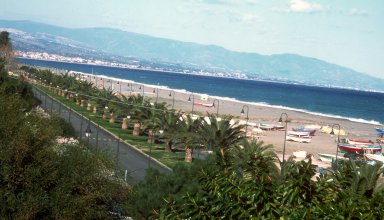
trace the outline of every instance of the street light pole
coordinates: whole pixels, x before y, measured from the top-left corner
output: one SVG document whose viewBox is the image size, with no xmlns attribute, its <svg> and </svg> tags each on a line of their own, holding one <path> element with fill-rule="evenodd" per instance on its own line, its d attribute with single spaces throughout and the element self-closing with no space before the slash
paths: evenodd
<svg viewBox="0 0 384 220">
<path fill-rule="evenodd" d="M 246 128 L 245 134 L 245 138 L 247 135 L 247 131 L 249 116 L 249 107 L 247 105 L 243 105 L 241 112 L 241 113 L 243 116 L 245 112 L 244 109 L 245 107 L 247 109 L 246 122 L 246 127 L 245 130 Z"/>
<path fill-rule="evenodd" d="M 174 105 L 175 95 L 175 91 L 171 90 L 169 94 L 170 98 L 172 96 L 173 97 L 172 104 L 172 109 L 174 109 Z"/>
<path fill-rule="evenodd" d="M 219 100 L 218 99 L 214 99 L 213 103 L 213 107 L 215 107 L 216 108 L 215 102 L 217 101 L 217 105 L 216 115 L 218 118 L 219 108 Z"/>
<path fill-rule="evenodd" d="M 282 116 L 285 115 L 285 131 L 284 138 L 283 153 L 283 164 L 285 161 L 285 155 L 286 141 L 287 127 L 288 119 L 287 121 L 288 117 L 288 114 L 286 113 L 281 113 L 279 120 L 279 122 L 283 122 Z"/>
<path fill-rule="evenodd" d="M 143 89 L 142 90 L 142 104 L 144 104 L 144 94 L 145 86 L 144 85 L 140 85 L 139 90 Z"/>
<path fill-rule="evenodd" d="M 89 140 L 92 133 L 90 126 L 90 120 L 88 117 L 88 125 L 85 131 L 85 134 L 87 138 L 87 143 L 89 146 Z"/>
<path fill-rule="evenodd" d="M 116 158 L 116 173 L 117 173 L 119 161 L 119 157 L 120 145 L 120 130 L 119 128 L 118 139 L 117 145 Z"/>
<path fill-rule="evenodd" d="M 118 80 L 117 84 L 119 85 L 120 93 L 121 96 L 122 92 L 121 84 Z"/>
<path fill-rule="evenodd" d="M 158 92 L 159 94 L 158 88 L 154 88 L 153 91 L 153 93 L 156 93 L 156 103 L 155 101 L 156 105 L 158 101 Z"/>
<path fill-rule="evenodd" d="M 192 115 L 194 112 L 194 96 L 195 95 L 191 94 L 188 99 L 188 102 L 191 102 L 191 96 L 192 98 Z"/>
<path fill-rule="evenodd" d="M 340 141 L 340 134 L 341 126 L 338 124 L 334 124 L 332 125 L 332 129 L 330 133 L 332 135 L 336 134 L 334 132 L 334 127 L 337 126 L 338 126 L 338 133 L 337 144 L 336 153 L 336 157 L 335 161 L 336 163 L 335 166 L 337 171 L 338 163 L 337 164 L 338 156 L 338 149 Z"/>
</svg>

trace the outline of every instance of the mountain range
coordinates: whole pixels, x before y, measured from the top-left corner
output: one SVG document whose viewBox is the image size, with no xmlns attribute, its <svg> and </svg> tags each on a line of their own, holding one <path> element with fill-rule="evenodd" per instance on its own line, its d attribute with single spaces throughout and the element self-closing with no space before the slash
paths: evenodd
<svg viewBox="0 0 384 220">
<path fill-rule="evenodd" d="M 164 66 L 172 70 L 189 69 L 195 71 L 207 71 L 213 74 L 226 73 L 241 73 L 250 79 L 262 79 L 327 86 L 354 88 L 368 90 L 384 91 L 384 79 L 378 78 L 344 67 L 314 58 L 291 54 L 262 55 L 255 53 L 235 52 L 215 45 L 204 45 L 161 38 L 109 28 L 67 28 L 27 21 L 14 21 L 0 20 L 0 30 L 10 31 L 13 44 L 16 50 L 27 52 L 44 52 L 63 56 L 88 58 L 125 63 L 139 62 L 152 66 Z"/>
</svg>

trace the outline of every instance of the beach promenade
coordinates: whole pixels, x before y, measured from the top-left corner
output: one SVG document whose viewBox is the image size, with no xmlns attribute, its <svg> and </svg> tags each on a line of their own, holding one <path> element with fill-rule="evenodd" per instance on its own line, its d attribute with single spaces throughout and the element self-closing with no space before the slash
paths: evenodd
<svg viewBox="0 0 384 220">
<path fill-rule="evenodd" d="M 335 124 L 339 124 L 342 130 L 345 130 L 347 135 L 339 137 L 376 141 L 377 136 L 375 133 L 375 125 L 364 123 L 355 122 L 344 119 L 321 116 L 293 110 L 266 106 L 222 99 L 201 94 L 195 94 L 187 93 L 165 89 L 160 86 L 152 86 L 131 82 L 126 82 L 114 79 L 107 78 L 103 78 L 98 76 L 82 75 L 81 79 L 91 82 L 99 88 L 108 88 L 112 89 L 118 94 L 128 95 L 133 94 L 141 94 L 155 102 L 155 101 L 168 103 L 169 107 L 191 114 L 193 109 L 194 114 L 206 115 L 208 113 L 214 114 L 219 113 L 219 117 L 226 115 L 232 115 L 236 119 L 245 124 L 248 112 L 248 125 L 257 125 L 261 123 L 278 125 L 280 116 L 283 112 L 288 115 L 288 131 L 298 127 L 307 125 L 326 126 L 331 126 Z M 302 143 L 286 141 L 286 158 L 296 151 L 305 151 L 313 155 L 318 159 L 318 153 L 336 154 L 337 146 L 337 136 L 323 133 L 318 130 L 310 143 Z M 259 134 L 251 131 L 256 127 L 248 126 L 248 137 L 257 139 L 267 144 L 272 144 L 277 154 L 282 154 L 284 142 L 284 131 L 265 131 Z M 240 114 L 244 106 L 245 114 Z"/>
<path fill-rule="evenodd" d="M 89 144 L 95 150 L 101 151 L 109 155 L 114 161 L 119 170 L 123 171 L 122 175 L 126 175 L 127 181 L 136 183 L 144 179 L 146 171 L 149 167 L 156 169 L 162 172 L 170 172 L 171 170 L 147 155 L 141 152 L 134 147 L 124 142 L 114 135 L 95 124 L 91 122 L 86 118 L 73 111 L 73 110 L 63 105 L 50 97 L 43 92 L 36 88 L 32 88 L 36 97 L 41 100 L 41 107 L 47 112 L 55 114 L 72 124 L 77 135 L 77 139 Z M 88 127 L 88 125 L 92 133 L 89 138 L 86 136 L 85 132 Z"/>
</svg>

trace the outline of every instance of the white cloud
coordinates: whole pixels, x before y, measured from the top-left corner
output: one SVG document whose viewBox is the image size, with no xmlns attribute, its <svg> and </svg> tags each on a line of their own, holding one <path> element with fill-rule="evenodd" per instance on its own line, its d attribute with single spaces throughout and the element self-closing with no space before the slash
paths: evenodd
<svg viewBox="0 0 384 220">
<path fill-rule="evenodd" d="M 367 16 L 369 15 L 368 11 L 355 8 L 354 8 L 350 9 L 350 10 L 348 14 L 352 16 Z"/>
<path fill-rule="evenodd" d="M 303 0 L 291 0 L 289 5 L 290 11 L 294 12 L 305 13 L 316 12 L 323 11 L 324 10 L 323 6 L 317 3 L 313 3 Z"/>
</svg>

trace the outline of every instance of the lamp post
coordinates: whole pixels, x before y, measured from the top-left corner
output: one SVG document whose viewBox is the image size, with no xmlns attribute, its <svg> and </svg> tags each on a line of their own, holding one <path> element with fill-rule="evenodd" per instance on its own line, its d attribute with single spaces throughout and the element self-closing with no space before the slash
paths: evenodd
<svg viewBox="0 0 384 220">
<path fill-rule="evenodd" d="M 194 96 L 195 95 L 191 94 L 188 99 L 188 102 L 191 102 L 191 96 L 192 98 L 192 115 L 194 112 Z"/>
<path fill-rule="evenodd" d="M 120 93 L 121 95 L 122 93 L 122 91 L 120 82 L 118 80 L 117 84 L 119 85 Z"/>
<path fill-rule="evenodd" d="M 284 138 L 283 153 L 283 164 L 285 161 L 285 155 L 286 141 L 287 127 L 288 119 L 287 121 L 288 117 L 287 113 L 281 113 L 279 120 L 279 122 L 283 122 L 282 116 L 285 115 L 285 121 L 284 119 L 285 125 L 285 131 Z"/>
<path fill-rule="evenodd" d="M 174 109 L 174 103 L 175 97 L 175 93 L 172 89 L 169 94 L 169 98 L 170 97 L 172 96 L 173 100 L 172 101 L 172 109 Z"/>
<path fill-rule="evenodd" d="M 119 157 L 120 145 L 120 128 L 119 130 L 117 143 L 116 158 L 116 174 L 118 170 L 119 161 Z"/>
<path fill-rule="evenodd" d="M 130 85 L 128 82 L 127 86 L 129 87 L 129 85 L 131 89 L 130 90 L 130 95 L 131 95 L 133 90 L 132 86 L 132 82 Z"/>
<path fill-rule="evenodd" d="M 249 117 L 249 107 L 247 105 L 243 105 L 241 112 L 241 113 L 243 116 L 245 112 L 244 109 L 245 107 L 247 109 L 246 122 L 246 127 L 245 136 L 247 136 L 247 129 Z"/>
<path fill-rule="evenodd" d="M 143 85 L 141 86 L 140 84 L 139 89 L 140 91 L 142 88 L 142 98 L 143 96 L 142 105 L 144 102 L 144 94 L 145 86 Z"/>
<path fill-rule="evenodd" d="M 338 158 L 338 149 L 340 141 L 340 132 L 341 128 L 339 124 L 333 124 L 332 127 L 330 134 L 330 135 L 334 135 L 335 134 L 334 131 L 334 127 L 337 126 L 338 126 L 338 136 L 337 141 L 336 156 L 335 163 L 336 163 L 335 165 L 336 171 L 338 166 L 337 160 Z"/>
<path fill-rule="evenodd" d="M 85 131 L 85 135 L 87 138 L 87 142 L 89 146 L 89 140 L 92 133 L 90 126 L 90 119 L 88 119 L 88 125 Z"/>
<path fill-rule="evenodd" d="M 156 93 L 156 103 L 155 101 L 156 105 L 158 101 L 158 97 L 159 93 L 158 95 L 159 91 L 158 88 L 154 88 L 153 91 L 153 93 Z"/>
<path fill-rule="evenodd" d="M 213 107 L 215 107 L 216 108 L 215 102 L 217 101 L 217 105 L 216 115 L 218 118 L 219 108 L 219 100 L 218 99 L 214 99 L 213 103 Z"/>
</svg>

